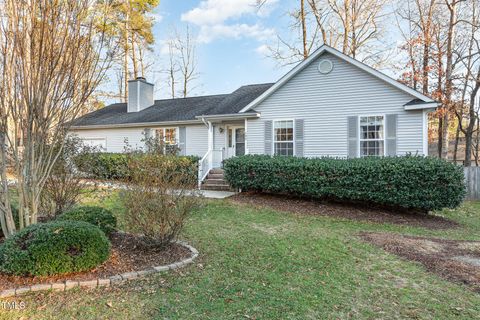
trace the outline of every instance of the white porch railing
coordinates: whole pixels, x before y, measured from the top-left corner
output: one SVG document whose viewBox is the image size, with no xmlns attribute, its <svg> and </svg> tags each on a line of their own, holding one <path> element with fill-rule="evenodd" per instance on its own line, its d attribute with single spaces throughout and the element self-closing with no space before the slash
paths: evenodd
<svg viewBox="0 0 480 320">
<path fill-rule="evenodd" d="M 213 150 L 209 150 L 202 158 L 199 162 L 198 168 L 198 183 L 199 187 L 212 168 L 220 168 L 223 160 L 223 149 L 215 149 Z"/>
</svg>

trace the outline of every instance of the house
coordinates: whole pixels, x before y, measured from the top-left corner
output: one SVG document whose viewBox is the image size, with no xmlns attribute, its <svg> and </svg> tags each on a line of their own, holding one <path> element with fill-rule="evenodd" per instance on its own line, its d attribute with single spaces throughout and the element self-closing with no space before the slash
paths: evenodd
<svg viewBox="0 0 480 320">
<path fill-rule="evenodd" d="M 113 104 L 77 119 L 71 130 L 87 143 L 102 146 L 106 152 L 123 152 L 126 139 L 130 145 L 141 147 L 143 134 L 157 134 L 164 138 L 166 143 L 178 145 L 183 155 L 195 155 L 200 157 L 200 181 L 204 180 L 212 169 L 220 168 L 224 159 L 245 154 L 291 155 L 309 157 L 359 157 L 368 155 L 389 156 L 412 154 L 428 155 L 428 130 L 427 113 L 436 109 L 437 102 L 376 70 L 328 46 L 324 45 L 275 83 L 244 86 L 229 94 L 162 100 L 153 100 L 153 85 L 140 78 L 129 82 L 129 92 L 128 103 Z"/>
</svg>

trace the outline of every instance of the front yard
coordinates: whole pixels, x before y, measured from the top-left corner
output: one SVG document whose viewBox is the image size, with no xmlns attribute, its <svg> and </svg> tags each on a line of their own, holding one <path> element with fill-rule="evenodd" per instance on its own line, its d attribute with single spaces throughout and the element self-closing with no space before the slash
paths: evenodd
<svg viewBox="0 0 480 320">
<path fill-rule="evenodd" d="M 93 319 L 147 319 L 151 318 L 186 319 L 210 318 L 215 319 L 346 319 L 390 319 L 405 318 L 428 319 L 467 319 L 478 318 L 480 313 L 480 294 L 467 286 L 447 281 L 428 271 L 420 264 L 404 260 L 362 240 L 358 234 L 366 232 L 386 232 L 460 240 L 480 240 L 480 203 L 466 203 L 459 209 L 440 213 L 460 224 L 457 228 L 437 229 L 405 224 L 379 223 L 373 221 L 289 213 L 226 200 L 210 201 L 191 218 L 182 237 L 200 251 L 199 259 L 194 264 L 183 269 L 127 283 L 119 287 L 93 290 L 76 290 L 60 293 L 41 293 L 10 299 L 10 301 L 25 301 L 25 310 L 1 311 L 3 319 L 65 319 L 70 318 Z M 117 212 L 121 227 L 122 212 L 117 193 L 107 194 L 99 200 L 91 200 Z"/>
</svg>

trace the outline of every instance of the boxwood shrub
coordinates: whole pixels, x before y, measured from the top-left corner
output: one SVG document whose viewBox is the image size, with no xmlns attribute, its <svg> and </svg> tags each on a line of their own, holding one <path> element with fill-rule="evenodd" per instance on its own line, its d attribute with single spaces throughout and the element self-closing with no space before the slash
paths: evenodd
<svg viewBox="0 0 480 320">
<path fill-rule="evenodd" d="M 295 195 L 323 199 L 331 199 L 345 201 L 372 203 L 382 205 L 429 211 L 437 209 L 457 207 L 463 200 L 465 195 L 464 177 L 462 168 L 441 159 L 430 157 L 413 156 L 397 157 L 373 157 L 350 159 L 322 158 L 274 157 L 258 155 L 247 155 L 226 160 L 224 164 L 226 178 L 232 187 L 244 190 L 252 190 Z"/>
<path fill-rule="evenodd" d="M 72 209 L 64 213 L 57 217 L 57 220 L 82 221 L 90 223 L 98 227 L 107 235 L 111 234 L 112 232 L 116 230 L 117 224 L 117 220 L 111 211 L 102 207 L 94 206 L 81 206 Z"/>
<path fill-rule="evenodd" d="M 94 268 L 108 259 L 110 248 L 110 244 L 104 233 L 97 227 L 89 223 L 76 221 L 53 221 L 53 222 L 31 225 L 5 240 L 0 247 L 0 271 L 11 275 L 41 276 L 56 275 L 89 270 Z"/>
</svg>

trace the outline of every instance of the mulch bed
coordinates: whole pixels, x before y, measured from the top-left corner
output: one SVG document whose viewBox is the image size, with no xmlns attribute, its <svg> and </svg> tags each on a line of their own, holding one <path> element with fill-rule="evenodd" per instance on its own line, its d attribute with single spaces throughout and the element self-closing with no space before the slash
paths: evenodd
<svg viewBox="0 0 480 320">
<path fill-rule="evenodd" d="M 476 292 L 480 292 L 480 241 L 467 241 L 449 240 L 434 238 L 408 236 L 396 234 L 384 233 L 361 233 L 359 236 L 366 241 L 374 244 L 382 248 L 386 251 L 412 261 L 420 262 L 427 270 L 436 274 L 447 280 L 458 283 L 465 284 L 470 288 Z"/>
<path fill-rule="evenodd" d="M 229 197 L 233 202 L 251 205 L 257 207 L 266 207 L 281 211 L 288 212 L 312 215 L 328 216 L 379 223 L 387 223 L 420 227 L 431 229 L 448 229 L 458 227 L 458 223 L 441 217 L 417 212 L 410 212 L 400 209 L 393 209 L 371 206 L 367 207 L 361 204 L 345 204 L 306 199 L 283 195 L 276 195 L 260 193 L 246 192 Z"/>
<path fill-rule="evenodd" d="M 68 274 L 67 275 L 46 277 L 26 277 L 12 276 L 0 274 L 0 290 L 37 284 L 60 282 L 68 280 L 82 281 L 87 280 L 93 280 L 99 278 L 107 278 L 111 276 L 128 272 L 145 270 L 157 266 L 167 265 L 189 257 L 191 254 L 189 250 L 183 246 L 175 243 L 160 251 L 154 251 L 146 249 L 139 244 L 139 239 L 134 235 L 122 233 L 113 233 L 110 238 L 112 246 L 110 258 L 104 263 L 93 270 L 85 272 Z"/>
</svg>

